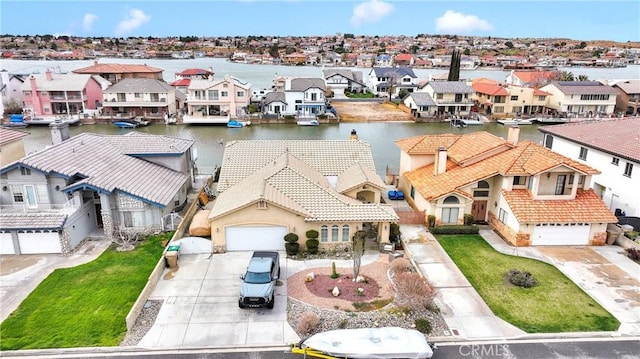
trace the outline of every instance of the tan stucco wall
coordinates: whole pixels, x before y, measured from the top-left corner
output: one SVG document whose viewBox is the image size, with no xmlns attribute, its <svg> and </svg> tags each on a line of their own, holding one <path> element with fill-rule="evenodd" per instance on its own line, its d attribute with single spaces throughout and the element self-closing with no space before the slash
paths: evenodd
<svg viewBox="0 0 640 359">
<path fill-rule="evenodd" d="M 8 164 L 24 157 L 25 153 L 23 143 L 20 139 L 20 141 L 15 141 L 4 145 L 0 147 L 0 167 L 3 167 Z"/>
</svg>

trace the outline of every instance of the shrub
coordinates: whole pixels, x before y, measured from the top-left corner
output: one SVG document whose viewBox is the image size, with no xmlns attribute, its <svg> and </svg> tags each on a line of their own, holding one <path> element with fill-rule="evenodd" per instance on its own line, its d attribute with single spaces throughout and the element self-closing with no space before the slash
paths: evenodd
<svg viewBox="0 0 640 359">
<path fill-rule="evenodd" d="M 332 262 L 332 272 L 330 277 L 334 279 L 336 279 L 340 277 L 339 273 L 337 273 L 335 262 Z"/>
<path fill-rule="evenodd" d="M 421 333 L 428 334 L 431 332 L 432 328 L 431 322 L 428 319 L 424 318 L 419 318 L 414 321 L 414 323 L 416 330 L 420 331 Z"/>
<path fill-rule="evenodd" d="M 431 228 L 430 231 L 433 234 L 478 234 L 480 229 L 476 226 L 462 225 L 443 225 L 433 228 Z"/>
<path fill-rule="evenodd" d="M 396 274 L 394 277 L 394 284 L 396 289 L 398 305 L 418 309 L 428 308 L 431 304 L 436 294 L 435 287 L 428 281 L 417 273 L 413 272 L 402 272 Z"/>
<path fill-rule="evenodd" d="M 319 241 L 316 239 L 307 239 L 306 244 L 307 251 L 311 254 L 317 254 L 319 251 Z"/>
<path fill-rule="evenodd" d="M 537 282 L 530 272 L 517 270 L 519 269 L 515 269 L 515 268 L 508 271 L 507 274 L 508 280 L 513 284 L 517 286 L 525 288 L 529 288 L 535 286 Z"/>
<path fill-rule="evenodd" d="M 638 261 L 640 260 L 640 249 L 633 247 L 631 247 L 626 249 L 627 255 L 630 259 Z"/>
<path fill-rule="evenodd" d="M 287 255 L 292 256 L 297 255 L 300 246 L 297 242 L 299 238 L 297 234 L 293 233 L 289 233 L 284 236 L 285 244 L 285 248 Z"/>
<path fill-rule="evenodd" d="M 630 239 L 635 240 L 638 236 L 640 232 L 636 231 L 627 231 L 629 232 L 625 232 L 624 235 L 625 236 Z"/>
<path fill-rule="evenodd" d="M 307 230 L 305 234 L 306 238 L 311 239 L 317 239 L 319 236 L 319 232 L 316 230 Z"/>
<path fill-rule="evenodd" d="M 306 312 L 301 315 L 296 328 L 298 333 L 303 334 L 309 334 L 314 331 L 317 327 L 319 323 L 319 319 L 318 315 L 312 312 Z"/>
<path fill-rule="evenodd" d="M 394 273 L 410 272 L 414 269 L 410 261 L 406 258 L 397 258 L 391 262 L 390 267 L 391 271 Z"/>
<path fill-rule="evenodd" d="M 475 220 L 474 216 L 471 214 L 464 214 L 464 225 L 469 226 L 473 224 Z"/>
</svg>

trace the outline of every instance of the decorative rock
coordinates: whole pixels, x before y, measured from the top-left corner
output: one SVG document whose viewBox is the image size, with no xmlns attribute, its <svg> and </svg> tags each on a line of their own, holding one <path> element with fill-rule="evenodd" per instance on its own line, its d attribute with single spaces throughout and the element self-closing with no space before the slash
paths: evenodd
<svg viewBox="0 0 640 359">
<path fill-rule="evenodd" d="M 336 297 L 339 296 L 340 292 L 339 288 L 336 285 L 332 291 L 332 295 Z"/>
<path fill-rule="evenodd" d="M 305 278 L 305 282 L 309 282 L 313 281 L 315 277 L 313 272 L 311 272 L 307 274 Z"/>
<path fill-rule="evenodd" d="M 361 283 L 366 282 L 366 280 L 364 276 L 358 275 L 356 279 L 355 280 L 356 282 Z"/>
</svg>

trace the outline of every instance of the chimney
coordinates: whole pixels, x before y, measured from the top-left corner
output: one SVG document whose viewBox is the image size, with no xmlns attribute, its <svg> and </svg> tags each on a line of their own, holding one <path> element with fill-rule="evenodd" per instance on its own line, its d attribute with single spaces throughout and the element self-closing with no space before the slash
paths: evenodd
<svg viewBox="0 0 640 359">
<path fill-rule="evenodd" d="M 507 142 L 513 145 L 517 144 L 519 140 L 520 128 L 516 125 L 512 125 L 508 130 L 507 138 Z"/>
<path fill-rule="evenodd" d="M 98 60 L 94 60 L 94 66 L 97 65 L 98 65 Z"/>
<path fill-rule="evenodd" d="M 353 128 L 350 134 L 350 140 L 356 141 L 358 140 L 358 136 L 356 130 L 354 129 Z"/>
<path fill-rule="evenodd" d="M 48 81 L 52 81 L 53 80 L 52 73 L 50 69 L 47 69 L 45 73 L 46 77 L 47 82 Z"/>
<path fill-rule="evenodd" d="M 446 172 L 447 150 L 443 147 L 442 146 L 438 148 L 438 152 L 435 154 L 434 169 L 434 175 L 436 176 L 440 174 L 442 174 Z"/>
<path fill-rule="evenodd" d="M 69 123 L 64 122 L 60 119 L 56 119 L 53 123 L 50 124 L 52 141 L 54 145 L 62 142 L 70 138 Z"/>
</svg>

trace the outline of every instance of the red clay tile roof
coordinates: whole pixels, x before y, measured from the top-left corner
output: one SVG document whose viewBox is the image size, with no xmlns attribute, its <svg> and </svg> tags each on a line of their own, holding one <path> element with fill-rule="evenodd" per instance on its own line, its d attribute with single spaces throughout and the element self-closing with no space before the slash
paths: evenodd
<svg viewBox="0 0 640 359">
<path fill-rule="evenodd" d="M 503 87 L 497 84 L 493 84 L 480 82 L 481 83 L 476 83 L 471 86 L 476 92 L 484 94 L 491 95 L 505 96 L 509 95 L 508 91 Z"/>
<path fill-rule="evenodd" d="M 401 150 L 411 155 L 428 154 L 433 154 L 437 151 L 439 147 L 443 147 L 447 148 L 458 139 L 461 135 L 447 134 L 433 136 L 425 135 L 417 136 L 396 141 L 396 143 Z"/>
<path fill-rule="evenodd" d="M 454 143 L 449 148 L 448 153 L 448 157 L 460 164 L 475 157 L 484 155 L 488 152 L 493 151 L 500 148 L 509 146 L 505 140 L 485 131 L 476 131 L 478 132 L 469 133 L 462 136 Z"/>
<path fill-rule="evenodd" d="M 554 71 L 514 71 L 514 75 L 518 77 L 522 82 L 526 83 L 537 82 L 535 81 L 554 79 L 558 77 L 558 72 Z"/>
<path fill-rule="evenodd" d="M 410 61 L 412 59 L 412 55 L 410 54 L 398 54 L 395 58 L 395 60 L 400 61 Z"/>
<path fill-rule="evenodd" d="M 576 198 L 569 200 L 534 200 L 527 190 L 523 190 L 501 191 L 504 197 L 516 217 L 520 223 L 616 223 L 617 219 L 605 204 L 593 190 L 582 190 L 578 189 L 576 194 Z"/>
<path fill-rule="evenodd" d="M 30 133 L 7 128 L 4 128 L 0 127 L 0 145 L 4 145 L 21 139 L 24 137 L 28 136 Z"/>
<path fill-rule="evenodd" d="M 539 127 L 539 131 L 572 141 L 576 143 L 600 150 L 613 155 L 619 156 L 632 161 L 640 162 L 640 117 L 635 117 L 631 118 L 627 118 L 597 121 L 591 121 Z"/>
<path fill-rule="evenodd" d="M 188 87 L 191 81 L 191 79 L 189 78 L 182 78 L 184 79 L 177 80 L 168 84 L 171 86 L 175 86 Z"/>
<path fill-rule="evenodd" d="M 213 73 L 213 72 L 209 70 L 194 68 L 190 69 L 186 69 L 181 72 L 177 73 L 177 75 L 184 76 L 206 75 L 214 74 Z"/>
<path fill-rule="evenodd" d="M 97 64 L 83 68 L 77 69 L 72 71 L 73 73 L 84 74 L 93 74 L 116 73 L 161 73 L 164 71 L 161 69 L 152 67 L 147 65 L 131 64 L 102 63 L 95 63 Z"/>
</svg>

